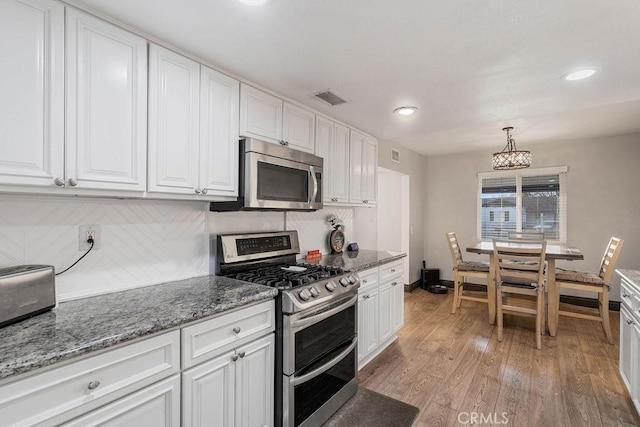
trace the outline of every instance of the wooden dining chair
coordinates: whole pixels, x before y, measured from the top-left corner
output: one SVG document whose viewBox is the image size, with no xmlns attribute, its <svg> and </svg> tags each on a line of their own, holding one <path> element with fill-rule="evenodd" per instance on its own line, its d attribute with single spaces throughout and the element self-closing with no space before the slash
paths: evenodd
<svg viewBox="0 0 640 427">
<path fill-rule="evenodd" d="M 544 266 L 546 247 L 546 241 L 536 240 L 503 240 L 493 239 L 496 268 L 495 276 L 497 292 L 497 307 L 498 341 L 502 341 L 503 335 L 503 312 L 535 317 L 536 348 L 541 350 L 541 338 L 544 322 Z M 533 296 L 535 300 L 535 308 L 515 304 L 516 301 L 527 302 L 522 298 L 517 296 Z M 503 300 L 507 296 L 507 303 Z"/>
<path fill-rule="evenodd" d="M 544 232 L 530 231 L 524 231 L 520 232 L 508 232 L 508 240 L 544 240 L 545 238 Z"/>
<path fill-rule="evenodd" d="M 586 272 L 556 268 L 555 281 L 559 289 L 564 288 L 598 293 L 598 315 L 593 315 L 567 311 L 558 311 L 559 315 L 599 321 L 601 323 L 608 341 L 610 344 L 614 344 L 609 319 L 609 298 L 608 294 L 611 280 L 616 262 L 623 246 L 624 240 L 614 237 L 612 237 L 604 253 L 598 274 Z"/>
<path fill-rule="evenodd" d="M 454 276 L 454 295 L 452 313 L 455 313 L 457 308 L 459 308 L 463 299 L 468 300 L 485 303 L 489 303 L 488 296 L 485 298 L 467 295 L 464 295 L 464 291 L 465 277 L 484 279 L 488 286 L 489 268 L 489 263 L 485 262 L 469 261 L 463 261 L 462 252 L 457 239 L 455 232 L 450 232 L 445 234 L 450 250 L 452 259 Z M 490 322 L 494 322 L 493 321 L 490 313 Z"/>
</svg>

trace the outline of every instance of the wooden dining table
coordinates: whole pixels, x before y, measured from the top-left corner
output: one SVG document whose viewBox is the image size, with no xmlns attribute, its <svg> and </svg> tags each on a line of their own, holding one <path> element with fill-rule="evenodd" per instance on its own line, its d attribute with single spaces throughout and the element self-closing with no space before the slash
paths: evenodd
<svg viewBox="0 0 640 427">
<path fill-rule="evenodd" d="M 546 276 L 546 281 L 548 308 L 548 322 L 549 334 L 555 337 L 557 331 L 560 297 L 560 293 L 555 280 L 555 264 L 556 260 L 582 260 L 585 258 L 579 248 L 561 244 L 547 244 L 545 259 L 547 261 Z M 490 265 L 489 280 L 491 284 L 495 284 L 495 274 L 497 266 L 497 261 L 494 255 L 493 248 L 493 242 L 489 241 L 482 241 L 473 246 L 467 247 L 466 251 L 471 253 L 486 254 L 490 256 Z M 490 323 L 494 324 L 495 318 L 496 306 L 497 300 L 489 295 L 489 311 Z M 514 247 L 517 247 L 517 243 L 513 243 Z"/>
</svg>

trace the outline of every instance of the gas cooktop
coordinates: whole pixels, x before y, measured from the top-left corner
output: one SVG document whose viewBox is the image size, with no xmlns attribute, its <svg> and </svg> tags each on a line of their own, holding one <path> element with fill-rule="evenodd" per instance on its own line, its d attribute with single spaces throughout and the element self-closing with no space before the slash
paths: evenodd
<svg viewBox="0 0 640 427">
<path fill-rule="evenodd" d="M 283 290 L 311 284 L 315 282 L 344 274 L 346 272 L 341 268 L 324 266 L 313 264 L 307 264 L 303 263 L 292 266 L 284 264 L 253 269 L 228 275 L 228 277 L 277 288 Z"/>
</svg>

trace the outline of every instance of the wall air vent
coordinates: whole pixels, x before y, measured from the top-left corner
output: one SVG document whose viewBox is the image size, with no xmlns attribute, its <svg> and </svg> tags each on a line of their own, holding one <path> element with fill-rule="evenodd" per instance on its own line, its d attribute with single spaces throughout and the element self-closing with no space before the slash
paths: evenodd
<svg viewBox="0 0 640 427">
<path fill-rule="evenodd" d="M 399 151 L 395 149 L 391 149 L 391 160 L 398 163 L 400 162 L 400 155 Z"/>
<path fill-rule="evenodd" d="M 332 106 L 334 106 L 346 103 L 347 101 L 342 98 L 329 90 L 325 90 L 313 95 L 317 98 Z"/>
</svg>

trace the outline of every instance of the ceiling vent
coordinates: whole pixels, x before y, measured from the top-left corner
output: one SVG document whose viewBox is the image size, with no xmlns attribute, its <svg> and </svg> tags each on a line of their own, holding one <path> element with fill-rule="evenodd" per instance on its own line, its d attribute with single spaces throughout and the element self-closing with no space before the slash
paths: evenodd
<svg viewBox="0 0 640 427">
<path fill-rule="evenodd" d="M 329 90 L 325 90 L 315 94 L 314 96 L 324 102 L 330 104 L 328 105 L 334 106 L 346 103 L 347 101 L 342 98 Z"/>
</svg>

